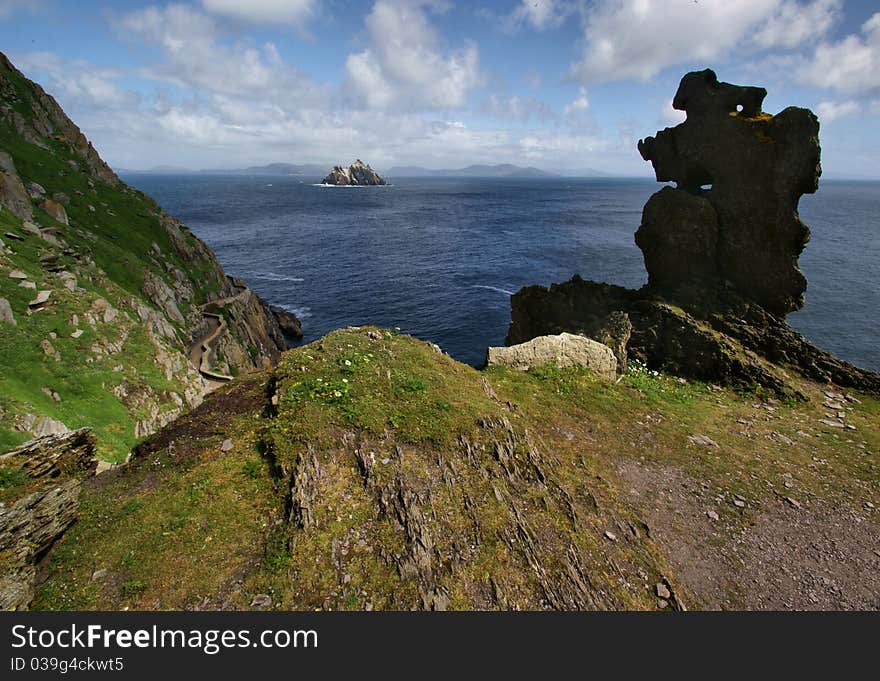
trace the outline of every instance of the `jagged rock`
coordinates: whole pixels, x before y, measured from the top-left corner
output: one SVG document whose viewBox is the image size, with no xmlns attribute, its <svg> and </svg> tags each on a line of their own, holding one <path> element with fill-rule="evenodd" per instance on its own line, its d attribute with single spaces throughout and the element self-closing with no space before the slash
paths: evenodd
<svg viewBox="0 0 880 681">
<path fill-rule="evenodd" d="M 68 217 L 64 206 L 50 199 L 46 198 L 41 201 L 39 205 L 47 214 L 55 220 L 65 225 L 68 225 Z"/>
<path fill-rule="evenodd" d="M 6 505 L 0 506 L 0 556 L 3 560 L 3 574 L 0 578 L 0 610 L 26 610 L 33 597 L 37 561 L 71 525 L 75 521 L 82 478 L 91 474 L 95 466 L 94 456 L 95 439 L 87 428 L 62 435 L 51 435 L 30 441 L 0 456 L 0 467 L 19 471 L 28 479 L 21 496 L 6 499 Z"/>
<path fill-rule="evenodd" d="M 35 200 L 39 200 L 45 197 L 46 191 L 41 185 L 35 182 L 29 182 L 26 184 L 26 188 L 31 198 Z"/>
<path fill-rule="evenodd" d="M 292 313 L 278 306 L 273 305 L 269 305 L 268 308 L 276 320 L 280 328 L 284 335 L 297 339 L 301 339 L 303 335 L 301 325 L 301 321 Z"/>
<path fill-rule="evenodd" d="M 17 325 L 11 306 L 8 300 L 4 298 L 0 298 L 0 322 L 8 323 L 14 326 Z"/>
<path fill-rule="evenodd" d="M 27 279 L 28 275 L 20 270 L 15 269 L 9 272 L 8 277 L 14 279 Z"/>
<path fill-rule="evenodd" d="M 36 283 L 27 280 L 23 280 L 19 282 L 19 287 L 33 290 L 36 290 Z"/>
<path fill-rule="evenodd" d="M 617 358 L 617 374 L 625 373 L 627 366 L 627 347 L 632 331 L 632 324 L 627 313 L 618 310 L 610 313 L 604 318 L 596 320 L 592 326 L 580 330 L 581 335 L 591 338 L 609 347 Z"/>
<path fill-rule="evenodd" d="M 335 166 L 332 170 L 322 181 L 323 184 L 343 186 L 355 185 L 364 186 L 387 185 L 386 180 L 373 170 L 368 164 L 364 164 L 360 159 L 358 159 L 347 168 L 340 166 Z"/>
<path fill-rule="evenodd" d="M 802 307 L 806 282 L 797 265 L 797 259 L 809 239 L 809 229 L 798 219 L 797 206 L 800 195 L 817 191 L 821 169 L 819 161 L 818 120 L 810 110 L 791 107 L 774 116 L 760 111 L 766 92 L 763 88 L 736 86 L 719 82 L 714 72 L 708 69 L 684 75 L 672 106 L 687 113 L 687 121 L 639 142 L 639 152 L 653 165 L 658 182 L 675 181 L 678 188 L 665 187 L 646 204 L 636 243 L 643 249 L 651 287 L 681 296 L 698 287 L 734 287 L 739 295 L 758 304 L 773 314 L 782 315 Z"/>
<path fill-rule="evenodd" d="M 60 204 L 67 205 L 70 203 L 70 199 L 65 193 L 61 192 L 54 192 L 52 195 L 52 200 Z"/>
<path fill-rule="evenodd" d="M 58 435 L 63 435 L 70 432 L 70 429 L 63 423 L 50 417 L 44 416 L 39 419 L 31 431 L 36 437 L 40 437 Z"/>
<path fill-rule="evenodd" d="M 759 111 L 766 91 L 720 83 L 711 70 L 688 73 L 682 80 L 673 104 L 688 114 L 686 122 L 639 142 L 641 155 L 653 163 L 658 181 L 676 181 L 677 188 L 665 187 L 648 199 L 635 240 L 644 254 L 650 282 L 640 291 L 586 281 L 577 276 L 562 284 L 526 287 L 511 297 L 511 323 L 506 342 L 513 345 L 541 335 L 572 331 L 609 343 L 622 361 L 621 345 L 603 328 L 609 316 L 625 314 L 633 326 L 624 350 L 654 368 L 717 383 L 763 386 L 781 395 L 803 397 L 784 372 L 789 367 L 812 379 L 880 393 L 880 374 L 860 369 L 816 348 L 784 322 L 784 315 L 802 305 L 805 281 L 796 263 L 809 232 L 796 215 L 799 196 L 816 191 L 819 173 L 818 121 L 807 109 L 788 108 L 774 117 Z"/>
<path fill-rule="evenodd" d="M 144 275 L 144 281 L 141 290 L 149 299 L 167 314 L 167 316 L 181 324 L 185 321 L 183 316 L 180 311 L 173 291 L 164 280 L 149 270 L 145 270 Z"/>
<path fill-rule="evenodd" d="M 0 150 L 0 204 L 22 220 L 29 220 L 33 214 L 30 197 L 17 173 L 11 156 L 4 151 Z"/>
<path fill-rule="evenodd" d="M 51 290 L 40 290 L 35 298 L 28 303 L 29 308 L 34 309 L 40 308 L 47 303 L 51 295 Z"/>
<path fill-rule="evenodd" d="M 617 371 L 617 360 L 609 347 L 583 336 L 566 333 L 551 336 L 540 336 L 524 343 L 506 347 L 489 347 L 487 353 L 487 366 L 500 365 L 509 366 L 523 370 L 553 364 L 562 367 L 586 367 L 605 378 L 614 378 Z"/>
</svg>

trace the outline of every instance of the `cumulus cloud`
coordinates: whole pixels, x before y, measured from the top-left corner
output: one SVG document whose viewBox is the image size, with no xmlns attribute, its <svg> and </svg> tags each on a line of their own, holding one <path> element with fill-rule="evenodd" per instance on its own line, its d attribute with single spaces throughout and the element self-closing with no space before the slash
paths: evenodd
<svg viewBox="0 0 880 681">
<path fill-rule="evenodd" d="M 571 116 L 581 114 L 587 111 L 589 107 L 589 101 L 587 95 L 586 87 L 580 87 L 578 97 L 573 100 L 564 107 L 563 112 L 565 116 Z"/>
<path fill-rule="evenodd" d="M 816 111 L 821 123 L 828 124 L 839 118 L 855 114 L 861 112 L 861 105 L 855 101 L 849 100 L 841 102 L 823 101 L 817 105 Z"/>
<path fill-rule="evenodd" d="M 860 34 L 852 34 L 835 43 L 827 42 L 820 44 L 811 60 L 805 65 L 800 74 L 801 81 L 809 84 L 834 89 L 841 92 L 866 94 L 880 89 L 880 11 L 868 19 L 861 27 Z"/>
<path fill-rule="evenodd" d="M 258 47 L 248 44 L 228 44 L 222 40 L 218 27 L 210 16 L 184 5 L 170 5 L 163 8 L 151 6 L 124 15 L 117 23 L 125 36 L 158 45 L 164 53 L 166 62 L 150 69 L 149 75 L 207 92 L 234 96 L 247 95 L 256 96 L 270 94 L 283 100 L 314 96 L 314 88 L 307 78 L 297 70 L 283 63 L 276 47 L 271 42 Z"/>
<path fill-rule="evenodd" d="M 443 5 L 426 0 L 377 0 L 365 20 L 369 44 L 363 51 L 349 55 L 345 64 L 347 90 L 360 105 L 375 109 L 397 108 L 403 110 L 455 109 L 464 105 L 470 92 L 482 82 L 477 48 L 472 44 L 453 50 L 444 50 L 428 18 L 427 10 L 442 11 Z"/>
<path fill-rule="evenodd" d="M 120 88 L 116 82 L 123 74 L 116 69 L 96 66 L 84 60 L 63 60 L 53 53 L 41 51 L 14 55 L 17 66 L 27 72 L 37 74 L 45 87 L 75 106 L 101 107 L 128 106 L 136 105 L 140 100 L 139 95 L 133 91 Z"/>
<path fill-rule="evenodd" d="M 206 10 L 248 22 L 259 24 L 287 24 L 301 29 L 313 15 L 317 4 L 316 0 L 201 0 L 203 6 Z"/>
<path fill-rule="evenodd" d="M 775 47 L 796 48 L 815 37 L 824 35 L 840 17 L 843 0 L 817 0 L 805 3 L 794 0 L 783 1 L 764 23 L 758 26 L 750 42 L 761 48 L 771 48 Z"/>
<path fill-rule="evenodd" d="M 585 83 L 622 79 L 647 80 L 668 66 L 685 63 L 714 61 L 727 55 L 739 46 L 748 44 L 756 48 L 791 47 L 824 34 L 835 21 L 840 0 L 726 0 L 722 2 L 670 2 L 663 0 L 601 0 L 585 13 L 583 58 L 571 67 L 571 75 Z"/>
</svg>

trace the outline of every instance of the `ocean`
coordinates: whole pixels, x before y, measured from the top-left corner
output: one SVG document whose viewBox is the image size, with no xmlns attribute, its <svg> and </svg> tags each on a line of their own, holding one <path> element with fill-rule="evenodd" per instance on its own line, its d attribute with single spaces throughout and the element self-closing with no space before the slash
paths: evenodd
<svg viewBox="0 0 880 681">
<path fill-rule="evenodd" d="M 370 324 L 392 328 L 438 344 L 455 359 L 472 364 L 482 363 L 487 346 L 503 344 L 510 318 L 509 296 L 523 286 L 565 281 L 577 272 L 585 278 L 637 288 L 647 281 L 642 258 L 633 238 L 646 199 L 662 185 L 647 179 L 402 179 L 387 187 L 315 187 L 318 178 L 286 176 L 126 174 L 124 180 L 155 198 L 167 211 L 181 219 L 212 248 L 228 273 L 242 278 L 265 299 L 293 311 L 302 319 L 305 343 L 343 326 Z M 880 182 L 821 181 L 819 193 L 801 198 L 800 215 L 812 230 L 812 239 L 799 261 L 809 283 L 804 309 L 787 317 L 790 323 L 816 344 L 859 366 L 880 371 L 880 345 L 877 341 L 880 300 Z"/>
</svg>

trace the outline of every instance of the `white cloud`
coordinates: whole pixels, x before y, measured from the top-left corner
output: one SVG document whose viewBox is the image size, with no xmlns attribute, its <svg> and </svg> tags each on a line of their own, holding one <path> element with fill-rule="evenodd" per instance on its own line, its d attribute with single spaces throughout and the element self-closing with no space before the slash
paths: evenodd
<svg viewBox="0 0 880 681">
<path fill-rule="evenodd" d="M 836 119 L 855 114 L 861 112 L 861 105 L 855 101 L 849 100 L 841 102 L 824 101 L 818 104 L 816 108 L 816 113 L 821 123 L 825 124 L 829 124 Z"/>
<path fill-rule="evenodd" d="M 369 108 L 380 109 L 396 108 L 406 110 L 454 109 L 464 105 L 469 93 L 482 82 L 477 49 L 473 44 L 456 50 L 443 50 L 426 14 L 426 9 L 441 10 L 442 6 L 437 3 L 424 0 L 377 0 L 366 19 L 366 27 L 369 44 L 363 51 L 350 55 L 346 62 L 347 88 L 357 101 Z"/>
<path fill-rule="evenodd" d="M 836 43 L 823 43 L 818 46 L 812 59 L 805 66 L 799 75 L 802 81 L 809 84 L 849 93 L 868 93 L 880 89 L 880 11 L 866 21 L 861 28 L 860 35 L 853 34 Z"/>
<path fill-rule="evenodd" d="M 630 78 L 647 80 L 668 66 L 694 62 L 707 63 L 725 57 L 737 47 L 747 43 L 762 49 L 780 46 L 791 47 L 801 42 L 821 36 L 832 25 L 838 6 L 837 0 L 810 0 L 804 3 L 793 0 L 735 0 L 692 2 L 670 2 L 666 0 L 600 0 L 585 15 L 583 59 L 572 66 L 571 74 L 584 83 Z"/>
<path fill-rule="evenodd" d="M 146 76 L 166 80 L 197 91 L 201 96 L 206 94 L 258 98 L 292 106 L 307 106 L 321 95 L 318 88 L 298 70 L 284 63 L 275 44 L 269 43 L 257 46 L 247 43 L 228 44 L 212 17 L 184 5 L 170 5 L 163 8 L 152 6 L 126 14 L 117 23 L 125 37 L 159 45 L 166 59 L 165 63 L 146 69 Z"/>
<path fill-rule="evenodd" d="M 77 106 L 108 107 L 137 104 L 140 99 L 136 92 L 121 89 L 115 82 L 122 74 L 117 69 L 97 67 L 83 60 L 63 60 L 53 53 L 42 51 L 15 55 L 15 62 L 18 67 L 42 81 L 44 87 L 63 97 L 69 102 Z"/>
<path fill-rule="evenodd" d="M 316 0 L 201 0 L 202 4 L 206 10 L 248 22 L 260 24 L 286 24 L 301 28 L 314 14 L 317 4 Z"/>
<path fill-rule="evenodd" d="M 521 0 L 511 15 L 508 22 L 508 27 L 512 29 L 522 23 L 526 23 L 539 30 L 555 27 L 559 26 L 573 8 L 570 4 L 559 0 Z"/>
<path fill-rule="evenodd" d="M 581 114 L 587 111 L 589 107 L 589 101 L 587 95 L 586 87 L 580 87 L 578 97 L 566 105 L 563 110 L 564 115 L 571 116 Z"/>
<path fill-rule="evenodd" d="M 794 0 L 784 0 L 766 22 L 758 26 L 758 30 L 751 38 L 752 43 L 761 48 L 783 47 L 788 48 L 796 48 L 815 37 L 824 35 L 839 18 L 843 0 L 816 0 L 805 3 Z"/>
</svg>

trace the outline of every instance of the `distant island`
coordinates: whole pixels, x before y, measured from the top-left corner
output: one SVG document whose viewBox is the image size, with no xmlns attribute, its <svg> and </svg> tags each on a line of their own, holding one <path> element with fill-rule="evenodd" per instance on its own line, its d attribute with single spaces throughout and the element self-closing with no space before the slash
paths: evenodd
<svg viewBox="0 0 880 681">
<path fill-rule="evenodd" d="M 367 164 L 363 163 L 360 159 L 358 159 L 347 168 L 340 166 L 335 166 L 329 174 L 322 180 L 322 184 L 341 186 L 370 186 L 385 185 L 389 183 Z"/>
<path fill-rule="evenodd" d="M 388 175 L 395 178 L 412 177 L 442 177 L 505 178 L 549 178 L 560 177 L 559 174 L 547 172 L 533 167 L 522 167 L 510 164 L 487 165 L 479 164 L 457 169 L 444 169 L 434 170 L 416 166 L 401 166 L 393 167 L 388 171 Z"/>
</svg>

